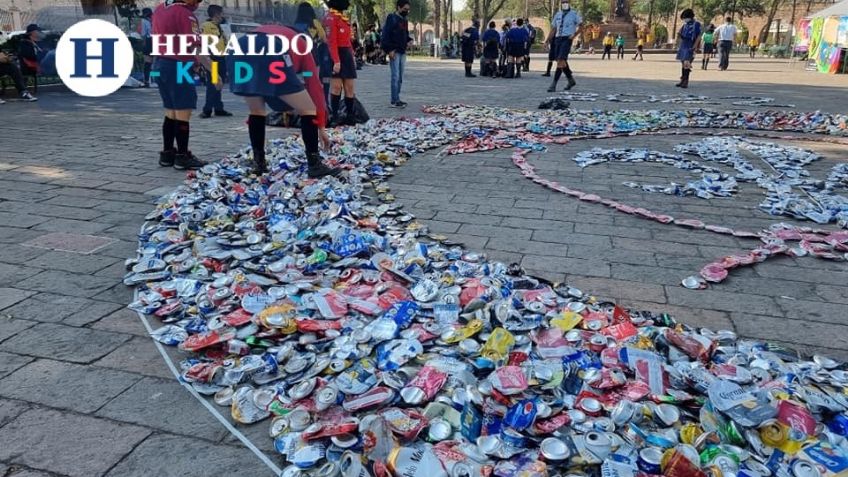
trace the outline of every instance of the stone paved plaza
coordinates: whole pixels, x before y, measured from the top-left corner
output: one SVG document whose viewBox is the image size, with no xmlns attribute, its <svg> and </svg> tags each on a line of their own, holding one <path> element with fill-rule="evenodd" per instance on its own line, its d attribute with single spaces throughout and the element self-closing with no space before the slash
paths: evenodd
<svg viewBox="0 0 848 477">
<path fill-rule="evenodd" d="M 42 91 L 39 103 L 7 102 L 0 109 L 0 476 L 132 476 L 271 475 L 270 470 L 176 382 L 136 314 L 126 309 L 133 291 L 121 283 L 126 258 L 135 255 L 136 233 L 156 198 L 177 186 L 185 174 L 156 165 L 162 119 L 155 90 L 134 90 L 95 100 L 60 91 Z M 848 359 L 848 265 L 811 258 L 783 258 L 732 272 L 729 279 L 704 291 L 687 290 L 678 283 L 721 255 L 756 247 L 756 241 L 670 227 L 627 216 L 544 189 L 521 176 L 506 151 L 439 157 L 435 151 L 413 158 L 389 181 L 393 192 L 406 207 L 434 230 L 504 262 L 517 262 L 536 275 L 568 283 L 629 306 L 667 312 L 688 323 L 783 343 L 806 352 Z M 690 139 L 684 135 L 577 141 L 528 157 L 542 175 L 578 189 L 675 215 L 695 216 L 711 223 L 758 229 L 779 221 L 756 208 L 762 193 L 743 184 L 737 198 L 708 200 L 647 194 L 620 186 L 626 180 L 680 181 L 688 177 L 682 170 L 654 165 L 606 164 L 580 170 L 570 158 L 578 151 L 595 146 L 640 146 L 671 152 L 673 144 Z M 420 115 L 421 105 L 458 102 L 534 109 L 546 94 L 547 79 L 539 76 L 542 60 L 534 58 L 533 71 L 520 80 L 464 79 L 458 61 L 409 61 L 403 97 L 411 105 L 403 111 L 388 108 L 388 68 L 366 67 L 358 84 L 361 99 L 373 117 Z M 846 77 L 805 72 L 801 63 L 735 57 L 728 72 L 694 70 L 690 93 L 714 97 L 746 95 L 771 97 L 800 109 L 845 113 Z M 574 58 L 579 92 L 673 94 L 679 67 L 670 55 L 646 55 L 646 61 L 601 61 L 599 55 Z M 216 160 L 246 144 L 245 106 L 228 94 L 224 100 L 236 117 L 193 121 L 192 150 L 205 159 Z M 815 176 L 848 157 L 838 146 L 792 141 L 820 152 L 826 159 L 810 167 Z M 267 423 L 239 428 L 278 465 L 283 465 L 267 435 Z M 575 108 L 686 108 L 674 105 L 601 103 L 572 103 Z M 756 110 L 722 101 L 704 107 Z M 287 130 L 269 129 L 272 138 Z"/>
</svg>

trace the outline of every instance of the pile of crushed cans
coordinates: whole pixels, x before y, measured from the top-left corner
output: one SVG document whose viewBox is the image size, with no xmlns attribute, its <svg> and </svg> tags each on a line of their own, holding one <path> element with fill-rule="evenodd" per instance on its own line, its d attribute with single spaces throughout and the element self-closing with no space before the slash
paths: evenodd
<svg viewBox="0 0 848 477">
<path fill-rule="evenodd" d="M 622 148 L 615 149 L 593 148 L 579 153 L 572 159 L 581 167 L 610 162 L 651 162 L 665 164 L 694 173 L 699 173 L 701 177 L 683 184 L 645 184 L 626 182 L 622 185 L 644 191 L 681 196 L 693 196 L 705 199 L 733 196 L 737 191 L 738 182 L 754 183 L 767 192 L 760 208 L 772 215 L 782 215 L 823 224 L 836 223 L 842 227 L 848 227 L 848 196 L 843 194 L 848 191 L 848 167 L 843 163 L 833 166 L 826 180 L 813 178 L 804 166 L 821 159 L 819 155 L 804 149 L 738 137 L 709 137 L 696 142 L 678 145 L 673 148 L 680 153 L 697 156 L 703 161 L 719 163 L 733 168 L 736 172 L 732 177 L 719 169 L 679 155 L 644 149 Z M 768 167 L 765 171 L 744 158 L 742 150 L 759 159 Z"/>
<path fill-rule="evenodd" d="M 848 473 L 848 372 L 844 364 L 819 355 L 808 361 L 788 349 L 739 338 L 732 332 L 688 327 L 666 314 L 625 309 L 567 285 L 528 276 L 517 266 L 493 262 L 434 233 L 395 203 L 383 179 L 414 153 L 479 136 L 487 125 L 462 121 L 471 112 L 457 108 L 458 115 L 411 120 L 389 120 L 334 133 L 338 155 L 327 163 L 348 170 L 341 178 L 306 179 L 302 147 L 297 139 L 276 140 L 268 150 L 272 172 L 261 178 L 249 174 L 249 150 L 190 174 L 186 183 L 161 200 L 140 230 L 139 256 L 129 261 L 125 283 L 138 289 L 130 308 L 162 321 L 152 338 L 187 353 L 180 364 L 182 380 L 230 411 L 236 423 L 265 425 L 289 477 L 540 477 L 544 476 L 665 477 L 845 477 Z M 523 142 L 532 139 L 525 130 L 516 132 Z"/>
<path fill-rule="evenodd" d="M 783 104 L 775 102 L 775 98 L 754 96 L 725 96 L 717 98 L 712 98 L 702 95 L 683 94 L 665 95 L 658 95 L 646 93 L 617 93 L 605 94 L 563 91 L 558 96 L 550 98 L 546 101 L 556 99 L 574 101 L 591 102 L 602 101 L 622 103 L 653 103 L 703 105 L 718 103 L 722 101 L 729 102 L 734 106 L 795 108 L 794 104 Z M 544 109 L 540 104 L 540 109 Z"/>
</svg>

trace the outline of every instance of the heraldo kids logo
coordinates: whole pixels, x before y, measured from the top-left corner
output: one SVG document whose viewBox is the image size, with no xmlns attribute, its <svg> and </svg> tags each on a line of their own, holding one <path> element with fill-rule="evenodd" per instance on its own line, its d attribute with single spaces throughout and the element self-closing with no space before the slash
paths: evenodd
<svg viewBox="0 0 848 477">
<path fill-rule="evenodd" d="M 102 97 L 113 93 L 125 84 L 132 73 L 135 53 L 129 40 L 124 32 L 114 24 L 101 20 L 92 19 L 76 23 L 63 34 L 56 48 L 56 67 L 59 75 L 67 87 L 81 96 Z M 281 35 L 268 35 L 268 48 L 257 48 L 256 35 L 248 33 L 244 42 L 232 35 L 224 51 L 217 51 L 218 37 L 211 35 L 152 35 L 153 50 L 152 57 L 159 55 L 160 47 L 164 48 L 164 56 L 224 56 L 230 54 L 238 56 L 280 56 L 281 60 L 269 63 L 270 83 L 283 84 L 286 79 L 283 69 L 291 63 L 289 52 L 299 55 L 311 54 L 313 46 L 311 36 L 300 33 L 291 40 Z M 242 61 L 234 61 L 234 77 L 231 81 L 238 84 L 250 81 L 254 73 L 252 64 Z M 194 61 L 177 61 L 177 82 L 193 84 Z M 219 64 L 213 61 L 211 74 L 213 83 L 217 84 L 219 80 Z M 150 76 L 155 77 L 158 73 L 154 70 Z"/>
</svg>

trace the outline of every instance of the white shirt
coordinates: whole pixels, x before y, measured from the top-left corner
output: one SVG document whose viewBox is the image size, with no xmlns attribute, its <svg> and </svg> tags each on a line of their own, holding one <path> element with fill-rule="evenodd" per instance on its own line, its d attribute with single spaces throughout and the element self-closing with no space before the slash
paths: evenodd
<svg viewBox="0 0 848 477">
<path fill-rule="evenodd" d="M 718 41 L 734 41 L 737 34 L 737 29 L 735 25 L 726 23 L 716 29 L 715 33 Z"/>
</svg>

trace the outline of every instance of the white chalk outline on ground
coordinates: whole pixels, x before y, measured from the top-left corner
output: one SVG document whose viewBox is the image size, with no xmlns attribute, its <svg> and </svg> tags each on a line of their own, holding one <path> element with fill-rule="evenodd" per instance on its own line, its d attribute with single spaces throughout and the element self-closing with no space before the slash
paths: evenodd
<svg viewBox="0 0 848 477">
<path fill-rule="evenodd" d="M 277 476 L 281 476 L 283 472 L 266 454 L 255 446 L 249 438 L 248 438 L 237 429 L 216 409 L 189 384 L 179 380 L 180 376 L 174 363 L 162 344 L 158 341 L 151 338 L 168 367 L 178 382 L 214 416 L 228 431 L 232 435 L 238 439 L 252 452 Z M 142 312 L 135 311 L 149 334 L 154 331 L 147 318 Z M 134 292 L 134 301 L 138 300 L 138 289 L 136 288 Z"/>
</svg>

